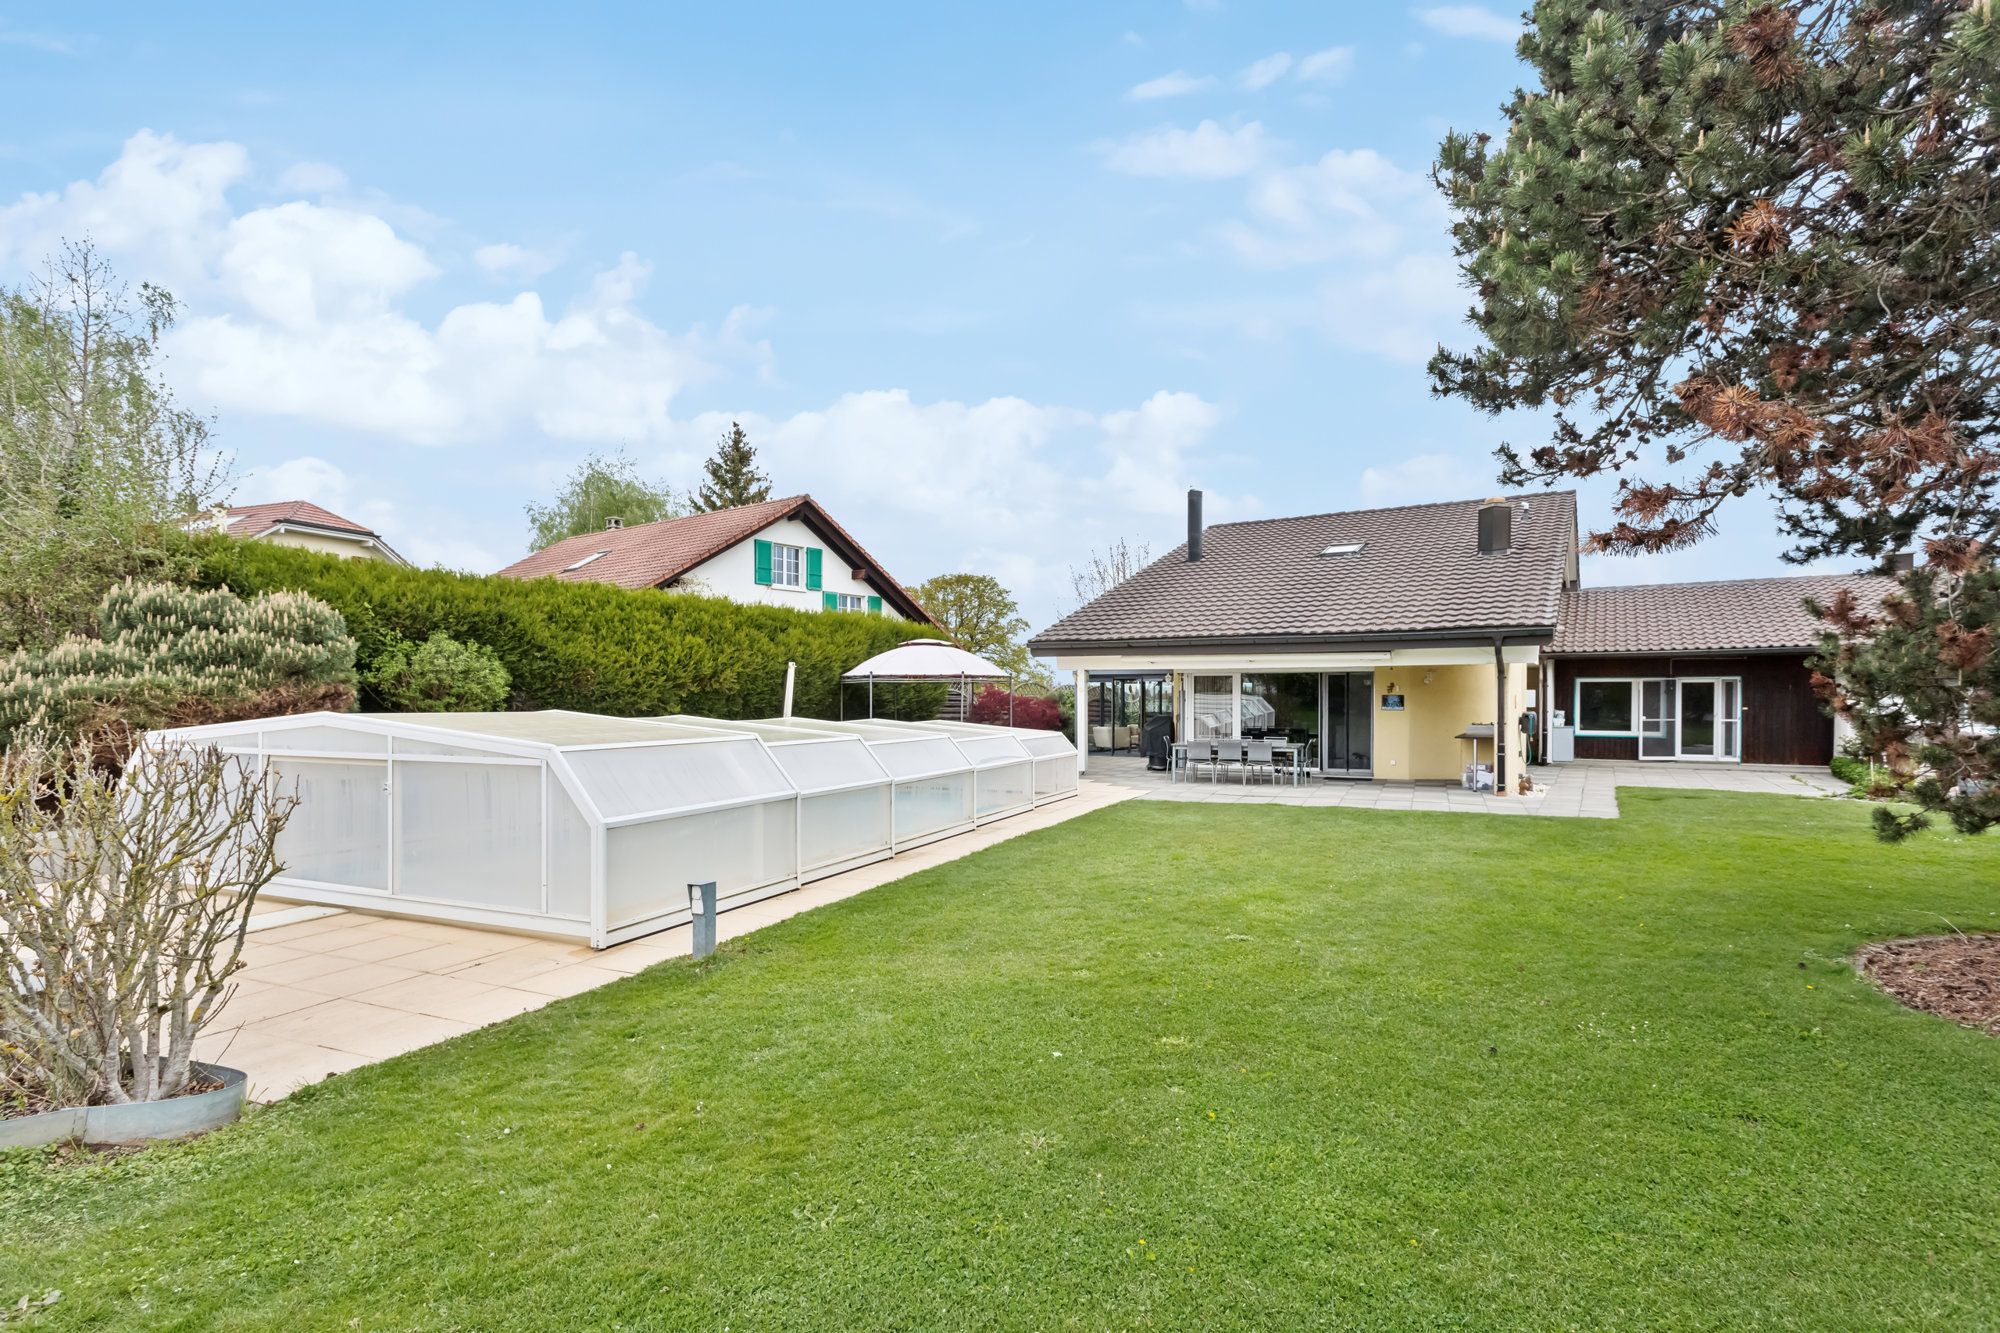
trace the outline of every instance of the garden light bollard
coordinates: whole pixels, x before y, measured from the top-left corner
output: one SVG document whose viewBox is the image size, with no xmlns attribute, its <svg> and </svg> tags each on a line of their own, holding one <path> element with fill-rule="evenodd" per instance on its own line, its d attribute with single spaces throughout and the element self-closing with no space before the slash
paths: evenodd
<svg viewBox="0 0 2000 1333">
<path fill-rule="evenodd" d="M 692 935 L 692 956 L 697 960 L 712 955 L 716 947 L 716 882 L 710 881 L 688 884 Z"/>
</svg>

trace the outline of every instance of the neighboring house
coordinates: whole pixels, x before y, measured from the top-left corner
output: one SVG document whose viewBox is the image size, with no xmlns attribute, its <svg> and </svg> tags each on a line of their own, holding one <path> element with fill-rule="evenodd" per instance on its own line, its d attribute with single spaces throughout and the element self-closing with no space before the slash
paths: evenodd
<svg viewBox="0 0 2000 1333">
<path fill-rule="evenodd" d="M 373 530 L 308 501 L 294 500 L 220 508 L 204 526 L 241 538 L 258 540 L 346 557 L 378 559 L 401 565 L 409 564 Z"/>
<path fill-rule="evenodd" d="M 1194 741 L 1278 734 L 1310 746 L 1316 768 L 1328 776 L 1399 780 L 1460 780 L 1472 762 L 1495 768 L 1502 790 L 1518 779 L 1531 736 L 1544 758 L 1575 724 L 1576 757 L 1824 763 L 1832 750 L 1832 723 L 1812 696 L 1804 656 L 1816 639 L 1802 597 L 1828 597 L 1843 581 L 1865 594 L 1878 580 L 1868 576 L 1580 591 L 1576 497 L 1562 492 L 1202 526 L 1199 492 L 1191 492 L 1189 542 L 1032 638 L 1029 647 L 1077 676 L 1078 751 L 1134 749 L 1152 718 L 1167 718 L 1176 737 Z"/>
<path fill-rule="evenodd" d="M 627 527 L 614 521 L 606 530 L 563 539 L 499 571 L 502 576 L 603 582 L 629 588 L 680 588 L 748 603 L 762 603 L 802 610 L 842 610 L 894 615 L 920 623 L 933 623 L 921 605 L 809 496 L 803 495 Z"/>
</svg>

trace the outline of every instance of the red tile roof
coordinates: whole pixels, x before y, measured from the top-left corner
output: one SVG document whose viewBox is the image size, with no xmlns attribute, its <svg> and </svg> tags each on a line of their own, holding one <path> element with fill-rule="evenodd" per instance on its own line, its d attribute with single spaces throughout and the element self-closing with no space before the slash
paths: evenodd
<svg viewBox="0 0 2000 1333">
<path fill-rule="evenodd" d="M 1552 654 L 1651 654 L 1796 650 L 1816 649 L 1826 627 L 1802 606 L 1808 596 L 1824 605 L 1842 587 L 1849 588 L 1866 609 L 1895 587 L 1895 580 L 1881 574 L 1784 577 L 1581 589 L 1565 591 Z"/>
<path fill-rule="evenodd" d="M 279 524 L 294 524 L 373 537 L 379 536 L 373 530 L 308 501 L 292 500 L 230 507 L 225 512 L 224 532 L 232 536 L 253 537 Z"/>
<path fill-rule="evenodd" d="M 521 578 L 551 577 L 569 581 L 602 582 L 628 588 L 662 587 L 706 561 L 784 519 L 796 517 L 822 534 L 854 568 L 864 568 L 879 591 L 903 616 L 929 623 L 929 617 L 906 590 L 807 494 L 565 538 L 498 571 L 501 576 Z"/>
</svg>

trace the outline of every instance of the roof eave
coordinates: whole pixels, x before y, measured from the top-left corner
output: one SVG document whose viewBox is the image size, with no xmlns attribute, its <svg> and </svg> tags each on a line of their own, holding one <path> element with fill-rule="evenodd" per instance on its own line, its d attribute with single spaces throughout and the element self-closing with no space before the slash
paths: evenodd
<svg viewBox="0 0 2000 1333">
<path fill-rule="evenodd" d="M 1273 647 L 1298 649 L 1376 647 L 1421 644 L 1434 647 L 1488 645 L 1497 640 L 1515 644 L 1552 642 L 1555 631 L 1553 623 L 1541 623 L 1421 630 L 1390 630 L 1351 634 L 1288 634 L 1095 638 L 1089 639 L 1031 638 L 1028 649 L 1038 656 L 1077 655 L 1099 652 L 1150 652 L 1164 649 L 1197 652 L 1226 652 L 1242 648 Z"/>
</svg>

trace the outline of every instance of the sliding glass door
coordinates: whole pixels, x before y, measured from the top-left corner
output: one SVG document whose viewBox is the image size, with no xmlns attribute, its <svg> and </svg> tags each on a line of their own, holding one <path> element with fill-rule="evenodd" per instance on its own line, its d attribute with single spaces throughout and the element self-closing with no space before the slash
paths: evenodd
<svg viewBox="0 0 2000 1333">
<path fill-rule="evenodd" d="M 1090 749 L 1100 752 L 1132 752 L 1138 749 L 1145 724 L 1151 717 L 1167 715 L 1170 710 L 1170 685 L 1164 674 L 1137 676 L 1093 676 L 1088 683 L 1089 723 L 1087 732 Z"/>
<path fill-rule="evenodd" d="M 1373 672 L 1328 673 L 1325 677 L 1325 703 L 1319 766 L 1325 771 L 1351 776 L 1364 776 L 1372 773 L 1372 720 L 1374 713 Z"/>
<path fill-rule="evenodd" d="M 1677 693 L 1672 679 L 1652 679 L 1640 682 L 1641 689 L 1639 755 L 1640 759 L 1674 759 L 1677 755 Z"/>
<path fill-rule="evenodd" d="M 1741 683 L 1739 677 L 1646 679 L 1634 682 L 1638 693 L 1638 755 L 1643 760 L 1740 760 L 1741 750 Z M 1601 688 L 1620 682 L 1591 682 Z"/>
</svg>

